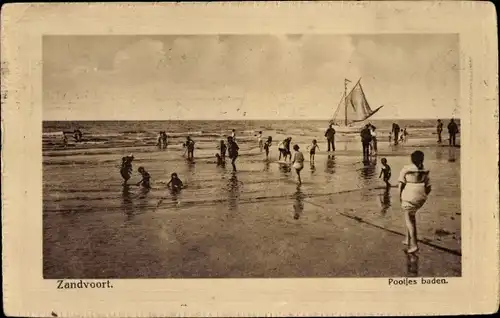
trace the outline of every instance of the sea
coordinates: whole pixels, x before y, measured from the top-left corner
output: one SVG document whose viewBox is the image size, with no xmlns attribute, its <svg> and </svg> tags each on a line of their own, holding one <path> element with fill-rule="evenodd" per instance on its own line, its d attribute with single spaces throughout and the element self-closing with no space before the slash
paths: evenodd
<svg viewBox="0 0 500 318">
<path fill-rule="evenodd" d="M 283 242 L 301 237 L 320 237 L 329 244 L 330 229 L 343 223 L 346 216 L 372 224 L 386 232 L 404 233 L 404 222 L 400 209 L 396 185 L 399 172 L 403 166 L 410 163 L 409 155 L 418 148 L 425 153 L 425 165 L 431 172 L 433 191 L 429 201 L 419 213 L 419 235 L 423 240 L 454 255 L 461 253 L 460 173 L 460 147 L 447 147 L 446 130 L 441 144 L 437 144 L 435 120 L 372 120 L 372 124 L 377 127 L 378 153 L 367 162 L 362 160 L 362 152 L 358 134 L 336 134 L 336 152 L 327 152 L 324 134 L 329 122 L 308 120 L 258 121 L 231 120 L 211 121 L 43 121 L 43 170 L 44 274 L 44 278 L 149 277 L 310 277 L 405 276 L 404 272 L 379 264 L 372 269 L 353 266 L 352 270 L 325 264 L 321 269 L 310 267 L 308 257 L 320 257 L 325 252 L 315 247 L 318 241 L 303 241 L 304 255 L 294 255 L 294 261 L 303 264 L 301 268 L 275 265 L 273 274 L 265 274 L 272 257 L 264 253 L 251 261 L 253 270 L 248 269 L 249 260 L 243 255 L 237 260 L 227 255 L 237 255 L 242 247 L 229 244 L 248 236 L 249 241 L 242 242 L 247 253 L 262 253 L 258 243 L 269 248 L 283 248 Z M 296 175 L 289 165 L 278 160 L 277 142 L 292 136 L 292 144 L 298 144 L 306 158 L 305 167 L 301 174 L 303 184 L 298 188 Z M 220 140 L 231 134 L 233 128 L 240 148 L 236 173 L 230 166 L 218 167 L 214 162 Z M 421 273 L 429 276 L 460 275 L 460 262 L 449 266 L 450 261 L 437 260 L 441 266 L 429 265 Z M 134 155 L 133 174 L 128 186 L 123 186 L 119 169 L 123 155 Z M 408 141 L 397 146 L 388 140 L 393 121 L 408 131 Z M 384 156 L 393 170 L 391 183 L 395 186 L 387 192 L 380 177 L 380 160 Z M 165 187 L 174 171 L 187 187 L 179 194 L 171 194 Z M 136 169 L 142 165 L 151 175 L 152 189 L 148 191 L 134 185 L 141 179 Z M 258 147 L 257 134 L 261 130 L 264 139 L 271 135 L 273 143 L 268 161 Z M 185 159 L 183 144 L 188 135 L 196 142 L 195 159 L 189 162 Z M 159 131 L 165 131 L 170 139 L 167 149 L 159 149 L 156 145 Z M 317 140 L 320 149 L 312 163 L 307 150 L 313 139 Z M 82 142 L 75 143 L 71 133 L 78 128 L 83 134 Z M 192 244 L 196 236 L 198 253 L 185 250 L 185 244 Z M 348 234 L 350 226 L 344 226 L 334 235 Z M 151 265 L 135 266 L 139 254 L 142 262 L 152 261 Z M 65 145 L 62 137 L 66 132 L 68 141 Z M 350 241 L 345 236 L 337 239 Z"/>
<path fill-rule="evenodd" d="M 258 131 L 262 131 L 264 137 L 271 136 L 275 140 L 280 140 L 290 136 L 294 137 L 294 143 L 308 143 L 315 139 L 322 140 L 324 132 L 328 125 L 328 121 L 318 120 L 226 120 L 215 121 L 188 120 L 184 121 L 43 121 L 43 150 L 50 150 L 105 148 L 147 147 L 156 145 L 159 131 L 166 131 L 172 144 L 179 144 L 185 141 L 186 136 L 191 136 L 197 143 L 199 148 L 204 148 L 215 140 L 231 134 L 231 130 L 235 129 L 241 142 L 253 142 Z M 374 120 L 370 122 L 376 127 L 380 137 L 388 137 L 393 122 L 397 122 L 402 129 L 406 128 L 409 134 L 418 138 L 434 138 L 436 123 L 436 119 L 425 119 L 421 120 Z M 80 129 L 83 133 L 83 142 L 75 144 L 70 136 L 68 145 L 64 147 L 61 135 L 65 132 L 70 135 L 76 129 Z M 343 135 L 339 133 L 338 137 L 345 140 L 356 139 L 358 135 L 348 134 Z"/>
</svg>

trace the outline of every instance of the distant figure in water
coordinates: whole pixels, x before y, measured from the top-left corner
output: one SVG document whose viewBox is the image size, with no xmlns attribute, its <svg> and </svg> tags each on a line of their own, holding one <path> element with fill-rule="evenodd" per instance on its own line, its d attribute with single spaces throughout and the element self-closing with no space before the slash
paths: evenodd
<svg viewBox="0 0 500 318">
<path fill-rule="evenodd" d="M 258 136 L 257 134 L 258 141 L 258 145 L 261 153 L 263 150 L 263 145 L 264 143 L 262 137 L 262 131 L 259 131 Z"/>
<path fill-rule="evenodd" d="M 179 179 L 178 175 L 175 172 L 171 174 L 171 180 L 167 183 L 167 187 L 169 187 L 172 191 L 177 192 L 184 188 L 183 182 Z"/>
<path fill-rule="evenodd" d="M 165 131 L 161 131 L 159 134 L 157 142 L 157 146 L 161 149 L 166 149 L 167 147 L 168 141 L 168 137 Z"/>
<path fill-rule="evenodd" d="M 389 182 L 391 175 L 391 169 L 387 162 L 387 160 L 386 158 L 382 158 L 381 160 L 382 168 L 380 173 L 379 178 L 383 177 L 383 181 L 385 182 L 386 186 L 387 190 L 388 189 L 392 186 L 391 185 Z"/>
<path fill-rule="evenodd" d="M 236 140 L 236 134 L 235 129 L 232 129 L 232 131 L 231 136 L 234 141 Z"/>
<path fill-rule="evenodd" d="M 67 147 L 68 143 L 68 140 L 65 134 L 63 132 L 63 146 L 66 147 Z"/>
<path fill-rule="evenodd" d="M 228 141 L 228 155 L 231 160 L 231 163 L 234 171 L 236 171 L 236 169 L 235 162 L 238 156 L 239 147 L 235 141 L 232 137 L 228 137 L 227 139 Z"/>
<path fill-rule="evenodd" d="M 455 147 L 456 145 L 456 136 L 459 132 L 459 131 L 458 127 L 453 118 L 452 118 L 447 126 L 449 134 L 449 146 L 451 146 Z"/>
<path fill-rule="evenodd" d="M 327 129 L 325 133 L 325 137 L 327 138 L 328 148 L 328 152 L 333 151 L 335 151 L 335 136 L 336 132 L 334 128 L 333 129 L 333 124 L 330 124 L 328 129 Z"/>
<path fill-rule="evenodd" d="M 160 132 L 157 139 L 157 147 L 161 149 L 162 147 L 162 133 L 164 132 Z"/>
<path fill-rule="evenodd" d="M 146 171 L 144 167 L 143 168 L 142 166 L 138 168 L 138 171 L 141 175 L 142 179 L 135 185 L 140 186 L 141 186 L 146 189 L 150 189 L 151 188 L 150 183 L 150 174 Z"/>
<path fill-rule="evenodd" d="M 220 166 L 224 167 L 225 165 L 225 160 L 223 160 L 220 154 L 215 154 L 217 166 Z"/>
<path fill-rule="evenodd" d="M 126 185 L 128 180 L 130 179 L 132 171 L 133 171 L 132 166 L 132 162 L 134 159 L 133 155 L 128 156 L 122 157 L 122 161 L 121 165 L 120 172 L 121 175 L 124 180 L 123 185 Z"/>
<path fill-rule="evenodd" d="M 263 145 L 266 155 L 266 159 L 269 159 L 269 151 L 271 147 L 272 143 L 272 138 L 270 135 L 267 140 L 264 144 L 264 147 Z"/>
<path fill-rule="evenodd" d="M 390 144 L 392 140 L 392 133 L 389 133 L 388 137 L 389 143 Z"/>
<path fill-rule="evenodd" d="M 286 137 L 278 146 L 279 152 L 280 152 L 278 161 L 279 159 L 280 161 L 283 155 L 283 160 L 286 161 L 287 157 L 290 156 L 291 158 L 290 145 L 292 138 L 290 137 Z"/>
<path fill-rule="evenodd" d="M 286 158 L 286 151 L 285 147 L 284 143 L 285 145 L 285 140 L 282 141 L 278 144 L 279 156 L 278 160 L 281 160 L 282 156 L 285 158 Z"/>
<path fill-rule="evenodd" d="M 221 139 L 220 144 L 220 154 L 221 160 L 223 160 L 225 162 L 226 153 L 227 147 L 223 139 L 222 141 Z"/>
<path fill-rule="evenodd" d="M 288 157 L 290 161 L 291 159 L 291 152 L 290 147 L 292 138 L 291 137 L 287 137 L 284 142 L 285 152 L 285 156 L 284 161 Z"/>
<path fill-rule="evenodd" d="M 377 153 L 377 142 L 376 127 L 370 124 L 369 123 L 370 127 L 370 131 L 372 139 L 370 145 L 371 153 L 372 155 L 376 155 Z"/>
<path fill-rule="evenodd" d="M 369 157 L 369 151 L 370 145 L 372 138 L 371 131 L 369 126 L 368 124 L 361 130 L 360 134 L 362 143 L 363 153 L 363 161 L 367 161 Z"/>
<path fill-rule="evenodd" d="M 397 145 L 399 141 L 399 136 L 400 130 L 401 130 L 399 125 L 397 123 L 393 123 L 392 125 L 392 129 L 391 131 L 394 135 L 394 145 Z"/>
<path fill-rule="evenodd" d="M 317 141 L 315 138 L 312 142 L 312 144 L 307 148 L 311 149 L 309 150 L 310 154 L 310 161 L 312 165 L 314 163 L 315 153 L 316 149 L 320 150 L 318 144 L 317 146 Z"/>
<path fill-rule="evenodd" d="M 408 135 L 409 135 L 407 131 L 407 130 L 406 126 L 403 130 L 401 137 L 401 141 L 404 143 L 406 143 L 408 139 Z"/>
<path fill-rule="evenodd" d="M 408 245 L 407 253 L 414 253 L 418 251 L 418 244 L 416 222 L 416 212 L 424 205 L 431 190 L 431 186 L 429 176 L 429 170 L 424 168 L 424 154 L 420 151 L 416 151 L 411 154 L 411 160 L 412 164 L 403 167 L 399 176 L 401 206 L 405 216 L 405 221 L 407 229 L 405 244 Z"/>
<path fill-rule="evenodd" d="M 300 149 L 298 145 L 294 145 L 293 148 L 295 152 L 293 157 L 292 164 L 292 165 L 295 170 L 298 177 L 298 183 L 301 184 L 301 178 L 300 173 L 304 166 L 304 155 L 298 150 Z"/>
<path fill-rule="evenodd" d="M 166 149 L 168 144 L 168 137 L 165 131 L 162 131 L 161 136 L 161 141 L 163 150 L 164 149 Z"/>
<path fill-rule="evenodd" d="M 76 142 L 80 142 L 84 139 L 82 139 L 83 134 L 82 133 L 79 129 L 75 129 L 73 135 Z"/>
<path fill-rule="evenodd" d="M 438 139 L 438 143 L 441 143 L 442 142 L 442 138 L 443 124 L 441 120 L 439 118 L 437 121 L 437 129 L 436 127 L 437 131 Z"/>
<path fill-rule="evenodd" d="M 190 138 L 192 137 L 188 136 L 186 141 L 184 145 L 186 147 L 188 158 L 188 160 L 193 160 L 194 158 L 194 154 L 195 142 Z"/>
</svg>

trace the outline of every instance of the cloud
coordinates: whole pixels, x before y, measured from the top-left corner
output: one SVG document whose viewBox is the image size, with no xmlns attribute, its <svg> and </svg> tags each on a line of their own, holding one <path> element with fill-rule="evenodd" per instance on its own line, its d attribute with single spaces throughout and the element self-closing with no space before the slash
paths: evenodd
<svg viewBox="0 0 500 318">
<path fill-rule="evenodd" d="M 117 73 L 124 76 L 128 76 L 138 81 L 141 81 L 153 79 L 158 72 L 165 55 L 163 44 L 161 41 L 153 40 L 147 38 L 136 42 L 117 52 L 115 55 L 113 63 L 113 70 Z"/>
<path fill-rule="evenodd" d="M 268 104 L 270 114 L 286 111 L 286 107 L 296 107 L 296 111 L 315 105 L 316 117 L 336 106 L 344 87 L 344 77 L 354 82 L 361 77 L 370 104 L 386 104 L 380 114 L 389 117 L 404 108 L 405 112 L 425 106 L 433 98 L 443 106 L 458 95 L 458 73 L 452 69 L 458 62 L 458 40 L 448 36 L 369 35 L 357 36 L 331 35 L 306 35 L 214 35 L 104 37 L 72 37 L 51 39 L 47 48 L 44 42 L 44 99 L 49 104 L 64 104 L 70 102 L 90 108 L 117 102 L 125 108 L 146 105 L 153 111 L 159 107 L 191 106 L 195 115 L 209 107 L 230 107 L 261 107 Z M 249 108 L 247 114 L 259 115 Z"/>
</svg>

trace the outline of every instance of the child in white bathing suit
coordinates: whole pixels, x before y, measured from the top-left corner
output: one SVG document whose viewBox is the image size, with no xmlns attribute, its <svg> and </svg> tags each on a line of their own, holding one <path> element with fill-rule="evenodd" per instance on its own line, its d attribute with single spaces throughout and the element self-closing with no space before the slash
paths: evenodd
<svg viewBox="0 0 500 318">
<path fill-rule="evenodd" d="M 300 171 L 303 169 L 304 165 L 304 155 L 299 151 L 299 147 L 298 145 L 294 145 L 293 148 L 295 151 L 292 162 L 293 167 L 296 171 L 298 177 L 298 181 L 300 185 L 301 183 Z"/>
<path fill-rule="evenodd" d="M 260 151 L 261 153 L 263 150 L 263 146 L 262 131 L 259 131 L 259 133 L 257 137 L 258 137 L 258 143 Z"/>
<path fill-rule="evenodd" d="M 277 160 L 281 160 L 282 156 L 284 156 L 286 160 L 286 151 L 284 143 L 284 141 L 281 141 L 278 145 L 279 155 L 279 159 Z"/>
<path fill-rule="evenodd" d="M 416 220 L 415 216 L 417 211 L 423 206 L 427 199 L 428 194 L 431 192 L 431 188 L 429 174 L 429 170 L 425 169 L 423 164 L 424 160 L 424 154 L 420 151 L 416 151 L 411 154 L 412 164 L 402 168 L 399 178 L 400 188 L 400 197 L 402 209 L 405 215 L 405 220 L 407 231 L 405 244 L 408 245 L 407 253 L 414 253 L 418 251 Z"/>
</svg>

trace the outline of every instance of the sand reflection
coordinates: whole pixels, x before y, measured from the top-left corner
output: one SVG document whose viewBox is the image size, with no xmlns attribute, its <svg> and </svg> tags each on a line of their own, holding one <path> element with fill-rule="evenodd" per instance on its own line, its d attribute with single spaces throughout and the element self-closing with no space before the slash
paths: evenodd
<svg viewBox="0 0 500 318">
<path fill-rule="evenodd" d="M 297 185 L 296 191 L 293 196 L 294 198 L 294 202 L 293 206 L 294 210 L 294 219 L 299 219 L 301 216 L 303 212 L 304 208 L 304 201 L 303 203 L 304 196 L 303 192 L 301 190 L 301 185 Z"/>
<path fill-rule="evenodd" d="M 240 193 L 240 183 L 237 177 L 237 173 L 236 172 L 232 172 L 230 179 L 229 178 L 227 189 L 228 187 L 228 197 L 229 209 L 232 210 L 237 210 Z"/>
<path fill-rule="evenodd" d="M 407 259 L 407 276 L 410 277 L 417 277 L 419 274 L 419 259 L 417 255 L 413 254 L 408 254 L 406 255 Z"/>
<path fill-rule="evenodd" d="M 335 173 L 336 162 L 335 157 L 334 155 L 328 155 L 326 163 L 325 172 L 332 174 Z"/>
</svg>

